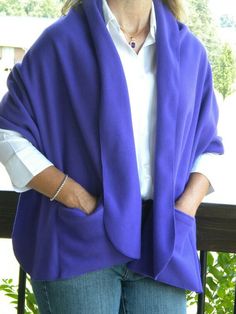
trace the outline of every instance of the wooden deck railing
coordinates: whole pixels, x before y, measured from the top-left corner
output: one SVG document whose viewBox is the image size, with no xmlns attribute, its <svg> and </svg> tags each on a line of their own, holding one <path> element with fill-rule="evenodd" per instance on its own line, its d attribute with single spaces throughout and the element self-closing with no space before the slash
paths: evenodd
<svg viewBox="0 0 236 314">
<path fill-rule="evenodd" d="M 199 207 L 196 219 L 197 223 L 197 245 L 200 252 L 200 256 L 202 276 L 202 279 L 205 289 L 207 261 L 207 251 L 236 253 L 236 205 L 212 204 L 204 203 Z M 17 202 L 18 198 L 18 194 L 11 192 L 6 192 L 0 191 L 0 238 L 10 238 L 15 215 Z M 18 314 L 24 314 L 25 284 L 25 273 L 20 268 L 18 301 Z M 205 293 L 201 293 L 198 298 L 198 305 L 197 314 L 204 314 Z M 235 293 L 234 314 L 236 314 L 236 290 Z"/>
</svg>

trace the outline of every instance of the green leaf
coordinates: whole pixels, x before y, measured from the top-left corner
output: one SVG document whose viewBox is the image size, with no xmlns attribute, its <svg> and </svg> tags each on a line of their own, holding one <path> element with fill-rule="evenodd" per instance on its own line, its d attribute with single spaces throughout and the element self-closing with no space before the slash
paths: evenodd
<svg viewBox="0 0 236 314">
<path fill-rule="evenodd" d="M 0 287 L 0 291 L 11 292 L 12 292 L 12 289 L 6 286 L 7 287 Z"/>
<path fill-rule="evenodd" d="M 215 267 L 209 267 L 209 271 L 216 279 L 221 280 L 222 276 L 223 278 L 224 272 L 220 270 L 218 269 L 220 268 Z"/>
<path fill-rule="evenodd" d="M 212 253 L 210 252 L 208 252 L 207 255 L 207 265 L 209 266 L 213 266 L 214 262 L 214 258 Z"/>
<path fill-rule="evenodd" d="M 216 282 L 213 278 L 213 277 L 208 276 L 207 279 L 207 283 L 212 291 L 215 291 L 217 287 L 217 283 Z"/>
<path fill-rule="evenodd" d="M 10 297 L 11 298 L 18 300 L 18 295 L 17 295 L 13 293 L 6 293 L 5 295 Z"/>
<path fill-rule="evenodd" d="M 205 309 L 206 313 L 212 314 L 213 312 L 214 314 L 214 307 L 208 302 L 206 302 L 205 305 Z"/>
</svg>

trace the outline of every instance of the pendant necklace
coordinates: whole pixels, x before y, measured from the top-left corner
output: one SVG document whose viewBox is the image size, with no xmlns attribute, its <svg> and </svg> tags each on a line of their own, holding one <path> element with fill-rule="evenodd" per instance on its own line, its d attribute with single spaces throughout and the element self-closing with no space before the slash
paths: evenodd
<svg viewBox="0 0 236 314">
<path fill-rule="evenodd" d="M 136 40 L 135 38 L 143 32 L 145 32 L 143 31 L 147 28 L 145 28 L 132 35 L 125 30 L 121 25 L 120 28 L 124 34 L 125 34 L 130 38 L 128 44 L 129 42 L 129 44 L 134 50 L 136 47 Z"/>
</svg>

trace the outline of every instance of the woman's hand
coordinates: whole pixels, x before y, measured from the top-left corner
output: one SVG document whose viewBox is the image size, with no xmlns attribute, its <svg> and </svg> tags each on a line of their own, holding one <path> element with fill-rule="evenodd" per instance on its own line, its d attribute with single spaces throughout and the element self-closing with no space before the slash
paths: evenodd
<svg viewBox="0 0 236 314">
<path fill-rule="evenodd" d="M 183 193 L 178 199 L 175 204 L 175 208 L 190 216 L 195 217 L 198 208 L 207 192 L 209 188 L 210 184 L 208 180 L 205 176 L 200 173 L 192 173 L 190 176 L 189 180 Z"/>
<path fill-rule="evenodd" d="M 71 188 L 67 187 L 70 191 L 66 198 L 65 199 L 66 206 L 72 208 L 78 208 L 82 210 L 87 214 L 90 214 L 96 209 L 97 205 L 97 198 L 91 194 L 79 184 L 74 182 L 68 182 L 69 186 L 71 183 Z M 64 202 L 63 201 L 63 195 L 58 195 L 58 201 Z M 73 191 L 72 189 L 73 186 Z"/>
<path fill-rule="evenodd" d="M 97 204 L 97 198 L 91 194 L 78 183 L 72 179 L 68 177 L 63 187 L 55 199 L 57 201 L 61 203 L 65 206 L 71 208 L 78 208 L 82 210 L 87 214 L 91 214 L 96 208 Z M 54 166 L 50 166 L 34 177 L 28 184 L 29 187 L 50 198 L 54 195 L 60 185 L 65 177 L 65 174 L 55 167 Z"/>
<path fill-rule="evenodd" d="M 186 205 L 188 204 L 184 202 L 182 203 L 177 201 L 175 204 L 175 208 L 187 215 L 192 216 L 190 217 L 195 217 L 197 209 L 198 208 L 193 207 L 193 205 L 192 204 Z"/>
<path fill-rule="evenodd" d="M 85 193 L 87 194 L 84 199 L 85 200 L 80 200 L 80 204 L 79 208 L 83 210 L 86 214 L 90 214 L 96 209 L 97 205 L 97 200 L 98 202 L 97 198 L 87 192 Z"/>
</svg>

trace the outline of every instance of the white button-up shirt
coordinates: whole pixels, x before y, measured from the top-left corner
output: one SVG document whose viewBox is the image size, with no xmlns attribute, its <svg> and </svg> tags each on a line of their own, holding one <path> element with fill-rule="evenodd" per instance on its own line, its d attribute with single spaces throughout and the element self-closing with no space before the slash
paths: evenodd
<svg viewBox="0 0 236 314">
<path fill-rule="evenodd" d="M 152 5 L 150 21 L 150 31 L 138 55 L 129 45 L 116 19 L 105 0 L 103 0 L 103 10 L 106 26 L 111 36 L 120 57 L 123 67 L 126 79 L 129 95 L 135 145 L 139 179 L 142 198 L 148 199 L 153 197 L 153 175 L 155 140 L 156 118 L 157 97 L 156 80 L 156 54 L 155 43 L 156 23 L 155 12 Z M 28 190 L 27 183 L 36 175 L 53 164 L 44 156 L 29 142 L 18 133 L 13 131 L 0 129 L 0 160 L 6 168 L 16 191 L 21 192 Z M 220 155 L 207 153 L 200 156 L 195 162 L 192 172 L 199 172 L 205 175 L 214 187 L 214 173 L 217 169 L 220 159 Z"/>
</svg>

